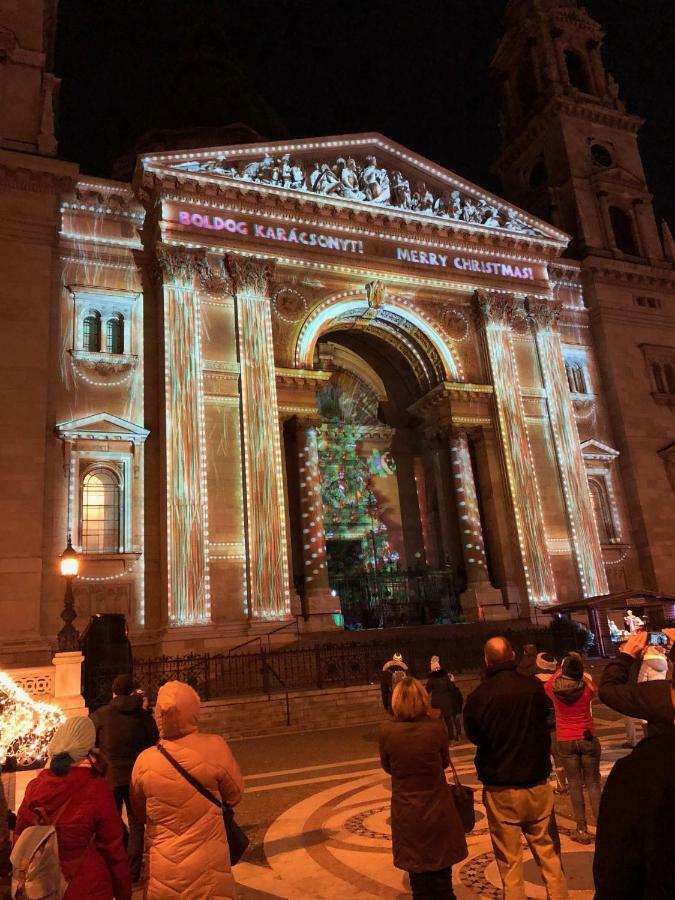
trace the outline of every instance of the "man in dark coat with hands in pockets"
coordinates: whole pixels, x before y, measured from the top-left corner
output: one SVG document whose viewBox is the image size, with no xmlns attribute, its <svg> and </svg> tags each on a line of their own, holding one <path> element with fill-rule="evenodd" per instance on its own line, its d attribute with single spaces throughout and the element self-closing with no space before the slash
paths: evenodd
<svg viewBox="0 0 675 900">
<path fill-rule="evenodd" d="M 496 861 L 503 884 L 505 900 L 521 900 L 525 897 L 522 838 L 526 839 L 544 880 L 549 900 L 568 900 L 568 890 L 560 859 L 549 830 L 554 798 L 548 779 L 551 770 L 547 699 L 539 679 L 517 673 L 514 649 L 504 637 L 494 637 L 487 642 L 484 649 L 486 680 L 467 697 L 464 709 L 464 725 L 467 738 L 478 746 L 475 761 L 478 777 L 484 786 L 483 797 Z"/>
</svg>

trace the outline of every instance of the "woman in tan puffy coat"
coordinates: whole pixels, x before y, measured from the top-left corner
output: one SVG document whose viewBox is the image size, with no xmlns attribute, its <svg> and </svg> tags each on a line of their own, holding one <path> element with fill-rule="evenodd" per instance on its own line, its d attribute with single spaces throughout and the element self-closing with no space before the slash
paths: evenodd
<svg viewBox="0 0 675 900">
<path fill-rule="evenodd" d="M 211 898 L 236 898 L 236 890 L 221 810 L 194 789 L 156 748 L 152 747 L 140 754 L 132 772 L 131 801 L 138 816 L 146 824 L 146 845 L 149 876 L 144 896 L 148 900 L 203 900 Z M 217 797 L 233 805 L 240 801 L 243 790 L 243 777 L 229 747 L 220 736 L 200 733 L 198 727 L 200 701 L 195 691 L 183 682 L 171 681 L 160 688 L 155 709 L 161 744 L 176 761 Z"/>
</svg>

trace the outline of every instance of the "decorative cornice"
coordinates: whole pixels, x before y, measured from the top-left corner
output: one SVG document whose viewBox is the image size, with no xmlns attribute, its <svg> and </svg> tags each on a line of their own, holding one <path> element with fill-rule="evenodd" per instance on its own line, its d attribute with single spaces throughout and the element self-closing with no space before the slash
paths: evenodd
<svg viewBox="0 0 675 900">
<path fill-rule="evenodd" d="M 72 191 L 74 180 L 76 176 L 76 171 L 73 172 L 72 176 L 60 175 L 54 172 L 43 170 L 38 170 L 22 166 L 15 167 L 10 165 L 0 164 L 0 187 L 23 192 L 58 195 Z"/>
<path fill-rule="evenodd" d="M 492 385 L 484 385 L 455 382 L 442 382 L 421 398 L 408 407 L 408 412 L 420 418 L 424 418 L 433 412 L 455 403 L 466 404 L 473 402 L 485 402 L 493 395 L 494 389 Z"/>
<path fill-rule="evenodd" d="M 308 388 L 318 390 L 326 384 L 332 378 L 332 373 L 327 371 L 319 370 L 313 370 L 278 367 L 275 368 L 277 385 Z"/>
</svg>

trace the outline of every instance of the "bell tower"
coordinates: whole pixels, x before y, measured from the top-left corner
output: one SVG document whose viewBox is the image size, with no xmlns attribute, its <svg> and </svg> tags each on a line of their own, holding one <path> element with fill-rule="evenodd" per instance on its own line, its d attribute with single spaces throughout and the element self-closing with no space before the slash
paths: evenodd
<svg viewBox="0 0 675 900">
<path fill-rule="evenodd" d="M 20 3 L 3 3 L 0 12 L 0 148 L 43 156 L 56 156 L 57 146 L 55 135 L 55 109 L 60 80 L 52 75 L 58 0 L 21 0 Z"/>
<path fill-rule="evenodd" d="M 598 23 L 574 0 L 509 0 L 505 14 L 505 28 L 490 69 L 501 86 L 503 110 L 501 119 L 502 145 L 494 167 L 502 181 L 505 195 L 515 203 L 548 220 L 573 236 L 568 253 L 579 258 L 590 254 L 628 260 L 663 261 L 663 253 L 636 137 L 644 120 L 627 112 L 615 80 L 606 72 L 600 52 L 604 35 Z"/>
</svg>

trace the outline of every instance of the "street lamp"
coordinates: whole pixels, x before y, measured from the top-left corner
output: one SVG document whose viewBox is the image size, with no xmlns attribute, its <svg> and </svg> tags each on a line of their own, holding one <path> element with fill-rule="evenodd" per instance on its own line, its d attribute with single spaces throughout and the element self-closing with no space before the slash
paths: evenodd
<svg viewBox="0 0 675 900">
<path fill-rule="evenodd" d="M 70 534 L 68 535 L 67 546 L 60 558 L 60 570 L 66 581 L 66 587 L 64 601 L 64 606 L 61 616 L 64 624 L 57 636 L 58 652 L 67 652 L 78 651 L 80 648 L 79 633 L 72 624 L 77 616 L 74 606 L 74 599 L 72 587 L 73 578 L 77 576 L 79 569 L 79 558 L 72 546 Z"/>
</svg>

